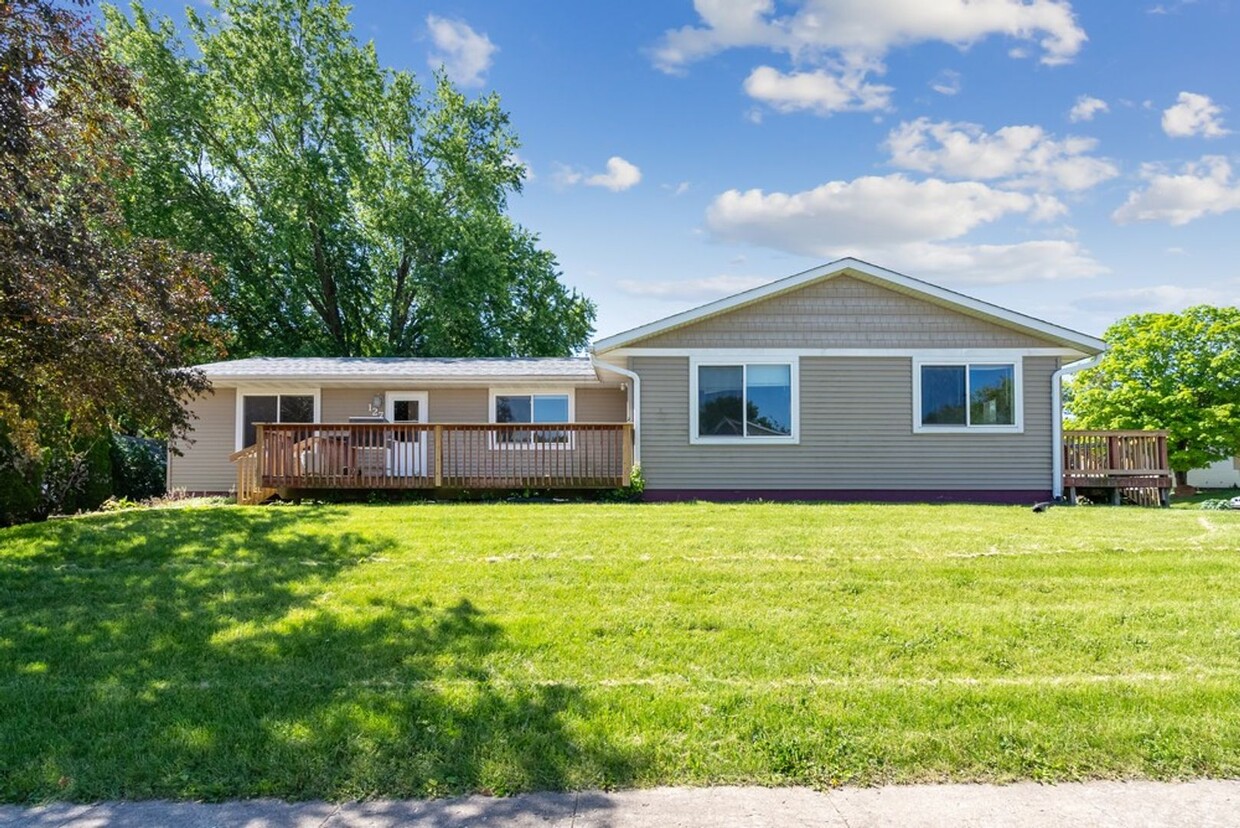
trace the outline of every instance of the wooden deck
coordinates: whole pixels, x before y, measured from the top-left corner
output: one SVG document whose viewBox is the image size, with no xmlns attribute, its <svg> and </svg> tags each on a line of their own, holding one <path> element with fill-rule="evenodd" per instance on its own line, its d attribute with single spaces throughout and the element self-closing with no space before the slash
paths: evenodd
<svg viewBox="0 0 1240 828">
<path fill-rule="evenodd" d="M 1063 483 L 1070 502 L 1075 502 L 1079 489 L 1106 489 L 1111 503 L 1118 505 L 1126 497 L 1133 502 L 1150 506 L 1167 505 L 1175 479 L 1168 460 L 1167 431 L 1065 431 L 1063 435 Z"/>
<path fill-rule="evenodd" d="M 238 503 L 259 503 L 278 493 L 332 490 L 445 490 L 604 489 L 628 486 L 633 459 L 631 423 L 565 424 L 314 423 L 316 424 L 258 424 L 255 444 L 235 453 Z"/>
</svg>

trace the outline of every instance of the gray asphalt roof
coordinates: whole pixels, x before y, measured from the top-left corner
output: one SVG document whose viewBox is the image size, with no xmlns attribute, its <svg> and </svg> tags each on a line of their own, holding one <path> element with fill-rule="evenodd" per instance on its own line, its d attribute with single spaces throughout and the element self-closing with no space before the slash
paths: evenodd
<svg viewBox="0 0 1240 828">
<path fill-rule="evenodd" d="M 596 375 L 587 357 L 559 358 L 387 358 L 343 357 L 335 358 L 313 357 L 257 357 L 209 363 L 197 366 L 210 379 L 373 379 L 400 378 L 454 380 L 546 378 L 569 380 L 596 380 Z"/>
</svg>

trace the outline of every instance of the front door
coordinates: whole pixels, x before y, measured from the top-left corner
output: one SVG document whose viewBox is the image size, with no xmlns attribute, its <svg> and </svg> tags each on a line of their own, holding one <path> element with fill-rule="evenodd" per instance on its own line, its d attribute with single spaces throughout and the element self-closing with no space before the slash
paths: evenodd
<svg viewBox="0 0 1240 828">
<path fill-rule="evenodd" d="M 388 475 L 400 477 L 428 476 L 427 456 L 428 432 L 423 428 L 411 427 L 406 429 L 395 429 L 388 449 L 387 468 Z M 402 391 L 386 393 L 386 417 L 389 423 L 400 424 L 421 424 L 427 421 L 427 393 Z"/>
</svg>

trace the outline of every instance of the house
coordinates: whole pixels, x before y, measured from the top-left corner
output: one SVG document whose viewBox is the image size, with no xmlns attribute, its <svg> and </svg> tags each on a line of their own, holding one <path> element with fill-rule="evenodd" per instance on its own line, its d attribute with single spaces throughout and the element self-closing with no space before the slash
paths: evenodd
<svg viewBox="0 0 1240 828">
<path fill-rule="evenodd" d="M 1204 489 L 1216 489 L 1240 487 L 1240 456 L 1215 462 L 1204 468 L 1191 470 L 1187 474 L 1187 481 L 1188 485 Z"/>
<path fill-rule="evenodd" d="M 237 486 L 239 465 L 259 497 L 280 489 L 349 488 L 598 488 L 626 483 L 632 461 L 641 463 L 648 499 L 792 498 L 1030 502 L 1060 492 L 1059 381 L 1067 365 L 1099 355 L 1106 346 L 1093 337 L 854 259 L 844 259 L 597 341 L 587 357 L 560 359 L 247 359 L 201 365 L 215 391 L 190 403 L 196 419 L 192 439 L 170 458 L 169 486 L 194 491 L 228 491 Z"/>
</svg>

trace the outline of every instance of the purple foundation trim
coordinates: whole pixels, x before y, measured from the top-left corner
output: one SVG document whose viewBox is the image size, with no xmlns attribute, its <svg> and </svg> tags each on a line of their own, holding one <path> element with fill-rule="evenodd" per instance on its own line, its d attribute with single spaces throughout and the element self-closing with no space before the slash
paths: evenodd
<svg viewBox="0 0 1240 828">
<path fill-rule="evenodd" d="M 961 490 L 929 489 L 920 490 L 862 489 L 748 489 L 734 490 L 712 489 L 646 489 L 642 499 L 649 502 L 663 502 L 696 500 L 722 502 L 756 500 L 779 501 L 875 502 L 888 503 L 959 503 L 1020 505 L 1050 500 L 1052 496 L 1050 490 Z"/>
</svg>

